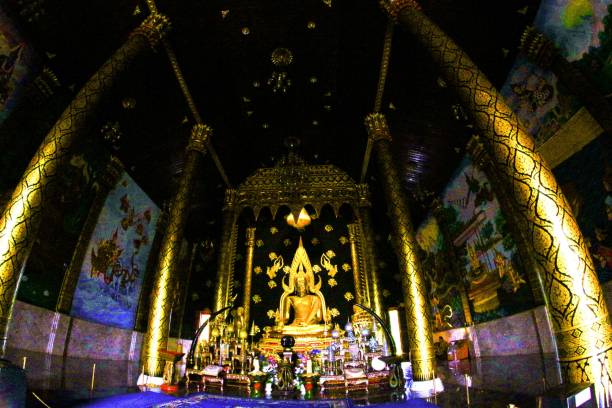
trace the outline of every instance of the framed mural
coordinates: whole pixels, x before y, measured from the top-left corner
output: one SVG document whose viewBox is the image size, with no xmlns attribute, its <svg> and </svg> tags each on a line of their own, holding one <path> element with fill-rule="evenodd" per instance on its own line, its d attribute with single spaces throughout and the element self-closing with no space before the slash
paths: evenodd
<svg viewBox="0 0 612 408">
<path fill-rule="evenodd" d="M 443 207 L 440 211 L 439 222 L 444 224 L 445 231 L 449 234 L 448 238 L 454 247 L 458 271 L 463 277 L 472 313 L 473 322 L 477 323 L 512 314 L 534 307 L 533 295 L 518 255 L 516 245 L 507 229 L 506 221 L 486 176 L 470 162 L 466 156 L 442 195 Z"/>
<path fill-rule="evenodd" d="M 565 57 L 589 77 L 597 85 L 604 95 L 612 94 L 612 21 L 610 15 L 612 0 L 546 0 L 541 3 L 534 23 L 537 28 L 551 39 L 559 48 Z"/>
<path fill-rule="evenodd" d="M 416 238 L 421 250 L 420 258 L 422 263 L 423 272 L 428 286 L 429 301 L 432 319 L 432 329 L 436 331 L 465 326 L 466 324 L 461 295 L 465 288 L 464 281 L 457 273 L 456 268 L 451 265 L 452 260 L 451 251 L 438 223 L 435 217 L 429 216 L 419 227 L 416 232 Z"/>
<path fill-rule="evenodd" d="M 604 283 L 612 280 L 612 166 L 610 158 L 610 146 L 606 135 L 602 135 L 562 164 L 555 168 L 554 173 L 556 178 L 569 202 L 580 228 L 584 235 L 590 250 L 600 282 Z"/>
<path fill-rule="evenodd" d="M 512 109 L 519 117 L 530 134 L 534 136 L 538 147 L 554 135 L 580 108 L 578 101 L 566 91 L 552 72 L 543 69 L 529 62 L 523 57 L 518 57 L 501 91 L 506 101 Z"/>
<path fill-rule="evenodd" d="M 20 34 L 5 12 L 0 7 L 0 124 L 8 116 L 13 108 L 17 103 L 24 85 L 29 79 L 37 64 L 36 57 L 32 47 Z"/>
<path fill-rule="evenodd" d="M 132 179 L 128 174 L 124 172 L 113 190 L 110 191 L 88 245 L 80 273 L 72 304 L 71 315 L 77 317 L 103 324 L 126 329 L 133 329 L 135 320 L 135 314 L 142 284 L 160 210 Z"/>
<path fill-rule="evenodd" d="M 109 160 L 109 155 L 103 153 L 104 149 L 96 149 L 91 146 L 86 149 L 78 149 L 58 177 L 58 184 L 48 201 L 38 233 L 37 239 L 34 243 L 19 286 L 17 298 L 28 303 L 54 310 L 59 295 L 63 277 L 67 270 L 93 203 L 101 188 L 98 182 L 99 177 Z"/>
</svg>

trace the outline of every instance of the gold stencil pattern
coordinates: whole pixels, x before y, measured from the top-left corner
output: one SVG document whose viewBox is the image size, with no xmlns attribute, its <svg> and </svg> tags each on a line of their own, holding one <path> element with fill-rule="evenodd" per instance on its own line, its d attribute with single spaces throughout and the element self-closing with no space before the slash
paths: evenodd
<svg viewBox="0 0 612 408">
<path fill-rule="evenodd" d="M 245 268 L 245 282 L 243 296 L 243 304 L 244 322 L 250 322 L 250 306 L 252 283 L 253 257 L 254 257 L 256 227 L 248 227 L 246 230 L 246 242 L 247 250 Z M 257 303 L 262 300 L 259 295 L 253 295 L 253 302 Z"/>
<path fill-rule="evenodd" d="M 219 254 L 217 279 L 214 302 L 214 310 L 216 311 L 225 307 L 230 300 L 234 264 L 233 259 L 234 257 L 237 238 L 237 225 L 234 224 L 237 217 L 235 204 L 236 202 L 236 190 L 232 189 L 226 189 L 225 194 L 225 199 L 223 211 L 223 223 Z"/>
<path fill-rule="evenodd" d="M 612 357 L 612 333 L 606 306 L 590 254 L 570 208 L 549 167 L 535 150 L 535 143 L 492 84 L 469 58 L 446 34 L 423 14 L 413 9 L 403 9 L 399 19 L 432 56 L 449 86 L 455 89 L 462 103 L 472 114 L 475 126 L 481 134 L 486 148 L 493 159 L 503 182 L 510 190 L 521 228 L 526 232 L 536 260 L 543 270 L 542 283 L 549 302 L 548 307 L 556 337 L 564 380 L 572 383 L 595 382 L 600 390 L 611 386 L 609 361 Z"/>
<path fill-rule="evenodd" d="M 137 56 L 148 47 L 145 29 L 141 27 L 131 35 L 121 48 L 116 51 L 110 58 L 85 84 L 51 129 L 32 158 L 0 217 L 0 351 L 4 351 L 8 328 L 22 267 L 32 247 L 41 218 L 45 200 L 49 195 L 49 190 L 61 167 L 69 157 L 70 149 L 79 134 L 94 117 L 97 108 L 101 103 L 104 97 Z"/>
<path fill-rule="evenodd" d="M 167 346 L 167 340 L 169 332 L 169 321 L 171 312 L 174 282 L 180 257 L 180 250 L 189 211 L 191 193 L 195 176 L 202 160 L 202 153 L 187 147 L 185 165 L 176 194 L 171 204 L 169 214 L 167 227 L 159 251 L 159 258 L 153 283 L 147 330 L 143 340 L 142 353 L 142 359 L 145 365 L 145 372 L 152 376 L 160 376 L 163 372 L 165 361 L 159 357 L 159 350 L 165 350 Z M 208 138 L 211 132 L 210 128 L 199 125 L 194 125 L 190 139 L 201 138 Z"/>
<path fill-rule="evenodd" d="M 427 294 L 420 263 L 417 256 L 418 246 L 410 219 L 410 214 L 407 199 L 402 188 L 402 180 L 393 161 L 389 137 L 379 134 L 374 145 L 376 153 L 379 172 L 382 176 L 382 182 L 389 214 L 392 220 L 392 233 L 396 244 L 399 268 L 402 273 L 402 283 L 407 324 L 409 349 L 412 355 L 413 375 L 415 381 L 427 381 L 434 379 L 434 367 L 435 357 L 433 348 L 431 322 L 428 315 Z M 371 114 L 366 119 L 366 126 L 369 132 L 380 132 L 381 128 L 387 128 L 383 114 Z"/>
</svg>

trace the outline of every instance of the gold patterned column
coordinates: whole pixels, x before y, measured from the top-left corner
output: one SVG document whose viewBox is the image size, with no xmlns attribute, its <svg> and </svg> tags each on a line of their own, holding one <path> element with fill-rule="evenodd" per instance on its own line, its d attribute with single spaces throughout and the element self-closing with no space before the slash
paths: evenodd
<svg viewBox="0 0 612 408">
<path fill-rule="evenodd" d="M 216 288 L 214 300 L 213 311 L 217 311 L 227 306 L 229 300 L 230 294 L 228 290 L 228 285 L 231 285 L 230 278 L 230 260 L 232 257 L 230 253 L 233 250 L 236 221 L 235 207 L 236 201 L 236 189 L 226 189 L 225 194 L 225 201 L 223 211 L 223 219 L 222 234 L 219 247 L 219 253 Z"/>
<path fill-rule="evenodd" d="M 362 301 L 365 306 L 372 308 L 372 304 L 370 294 L 371 291 L 368 267 L 366 257 L 366 252 L 365 235 L 362 226 L 357 216 L 356 220 L 357 224 L 356 246 L 358 255 L 359 273 L 359 277 L 361 284 L 363 297 Z"/>
<path fill-rule="evenodd" d="M 472 115 L 476 129 L 482 137 L 485 148 L 495 164 L 502 182 L 508 186 L 520 226 L 525 231 L 534 255 L 543 272 L 542 281 L 555 334 L 564 381 L 572 383 L 595 382 L 599 396 L 610 402 L 612 347 L 612 330 L 603 294 L 585 241 L 568 204 L 551 170 L 535 149 L 534 141 L 491 83 L 463 51 L 437 26 L 415 7 L 413 2 L 396 0 L 393 4 L 392 11 L 420 44 L 429 51 L 449 86 L 454 88 L 463 105 Z"/>
<path fill-rule="evenodd" d="M 153 241 L 150 248 L 149 256 L 147 260 L 144 278 L 142 284 L 136 314 L 134 331 L 146 332 L 148 321 L 148 314 L 150 302 L 150 294 L 152 291 L 155 275 L 155 269 L 157 265 L 162 241 L 167 226 L 168 214 L 169 209 L 167 203 L 163 203 L 155 228 L 155 233 Z"/>
<path fill-rule="evenodd" d="M 70 149 L 82 130 L 95 118 L 96 110 L 117 80 L 126 70 L 135 58 L 150 46 L 156 45 L 168 28 L 168 20 L 161 15 L 155 14 L 148 17 L 141 26 L 134 30 L 128 39 L 88 81 L 75 97 L 46 136 L 29 164 L 0 217 L 0 352 L 4 353 L 9 323 L 21 273 L 34 241 L 49 190 L 62 167 L 70 156 Z"/>
<path fill-rule="evenodd" d="M 359 258 L 356 240 L 359 232 L 359 224 L 347 224 L 348 230 L 351 253 L 353 273 L 354 281 L 355 299 L 356 303 L 363 304 L 364 297 L 363 290 L 363 286 L 361 280 Z"/>
<path fill-rule="evenodd" d="M 123 171 L 123 166 L 113 155 L 102 173 L 97 179 L 99 188 L 94 199 L 76 245 L 71 261 L 64 275 L 56 306 L 56 311 L 66 314 L 70 313 L 73 297 L 79 278 L 82 265 L 86 255 L 86 251 L 93 232 L 96 226 L 100 213 L 103 208 L 109 193 L 115 186 L 119 179 Z"/>
<path fill-rule="evenodd" d="M 525 233 L 527 230 L 519 228 L 519 223 L 517 215 L 510 196 L 513 193 L 508 189 L 506 184 L 501 181 L 493 161 L 486 152 L 483 144 L 479 136 L 475 135 L 469 141 L 466 149 L 476 167 L 480 169 L 486 176 L 497 199 L 503 215 L 506 220 L 506 225 L 516 245 L 518 254 L 522 263 L 534 297 L 535 304 L 545 304 L 545 297 L 539 276 L 543 275 L 539 272 L 540 267 L 531 251 L 528 238 Z"/>
<path fill-rule="evenodd" d="M 253 260 L 255 244 L 255 235 L 256 227 L 248 227 L 246 230 L 246 245 L 247 249 L 246 253 L 244 290 L 243 297 L 244 319 L 247 328 L 250 327 L 250 314 L 251 294 L 252 278 Z"/>
<path fill-rule="evenodd" d="M 398 263 L 402 277 L 402 283 L 408 335 L 408 340 L 414 381 L 428 381 L 434 379 L 435 357 L 433 349 L 432 331 L 426 292 L 426 287 L 417 253 L 417 244 L 413 227 L 410 218 L 408 203 L 402 185 L 402 179 L 399 174 L 391 152 L 391 136 L 384 115 L 376 113 L 367 116 L 365 122 L 368 134 L 374 144 L 381 181 L 385 194 L 398 258 Z"/>
<path fill-rule="evenodd" d="M 371 219 L 371 212 L 370 193 L 367 184 L 358 184 L 359 196 L 359 219 L 361 223 L 364 239 L 365 253 L 368 273 L 366 278 L 368 279 L 369 296 L 371 305 L 376 314 L 385 320 L 387 314 L 384 310 L 382 292 L 378 270 L 378 261 L 375 244 L 374 235 Z"/>
<path fill-rule="evenodd" d="M 205 152 L 205 145 L 212 132 L 210 127 L 198 124 L 193 127 L 188 145 L 185 154 L 185 163 L 177 191 L 170 208 L 167 226 L 161 246 L 151 296 L 147 329 L 143 342 L 142 351 L 142 360 L 145 366 L 145 371 L 147 375 L 159 377 L 163 373 L 164 361 L 159 356 L 159 350 L 166 350 L 169 331 L 169 323 L 173 294 L 171 293 L 180 257 L 180 250 L 183 238 L 185 226 L 189 212 L 190 196 L 194 180 L 200 167 L 202 157 Z"/>
</svg>

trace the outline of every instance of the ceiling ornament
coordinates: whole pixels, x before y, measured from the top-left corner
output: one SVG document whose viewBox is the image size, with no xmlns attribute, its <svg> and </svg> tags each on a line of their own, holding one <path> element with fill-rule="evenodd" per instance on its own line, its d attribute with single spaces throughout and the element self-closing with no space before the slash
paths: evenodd
<svg viewBox="0 0 612 408">
<path fill-rule="evenodd" d="M 279 93 L 286 94 L 291 85 L 291 80 L 288 76 L 286 69 L 293 61 L 293 54 L 288 48 L 280 47 L 274 50 L 271 55 L 271 62 L 275 67 L 267 82 L 267 83 L 272 89 L 274 93 Z"/>
</svg>

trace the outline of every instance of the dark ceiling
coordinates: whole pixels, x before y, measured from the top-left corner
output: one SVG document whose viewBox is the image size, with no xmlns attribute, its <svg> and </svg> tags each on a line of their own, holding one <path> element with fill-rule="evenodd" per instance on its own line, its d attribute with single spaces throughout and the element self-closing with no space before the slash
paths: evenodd
<svg viewBox="0 0 612 408">
<path fill-rule="evenodd" d="M 272 165 L 284 151 L 283 140 L 290 135 L 299 137 L 303 156 L 312 163 L 334 163 L 358 180 L 366 142 L 363 118 L 373 107 L 386 21 L 375 0 L 237 0 L 181 1 L 159 0 L 157 8 L 171 19 L 174 27 L 169 37 L 204 121 L 214 128 L 212 142 L 234 187 L 258 167 Z M 440 86 L 435 68 L 424 53 L 399 26 L 395 31 L 390 71 L 383 107 L 391 122 L 396 154 L 412 204 L 416 224 L 425 215 L 428 197 L 442 189 L 463 155 L 467 139 L 471 134 L 469 123 L 456 112 L 458 106 L 449 90 Z M 118 123 L 122 136 L 111 148 L 146 192 L 160 205 L 171 198 L 182 164 L 184 146 L 193 121 L 162 49 L 138 62 L 114 96 L 110 106 L 99 119 L 98 130 L 106 123 Z M 78 89 L 148 13 L 143 1 L 112 2 L 105 0 L 7 0 L 7 8 L 40 53 L 42 62 L 54 70 L 68 93 Z M 501 86 L 513 62 L 522 29 L 532 21 L 539 2 L 534 0 L 434 0 L 423 2 L 424 11 L 463 47 L 497 86 Z M 208 157 L 194 192 L 195 225 L 209 225 L 219 216 L 225 184 Z M 293 53 L 293 63 L 285 69 L 292 83 L 286 94 L 273 93 L 267 82 L 275 67 L 269 59 L 273 50 L 283 46 Z M 376 192 L 376 171 L 372 161 L 368 178 Z"/>
</svg>

